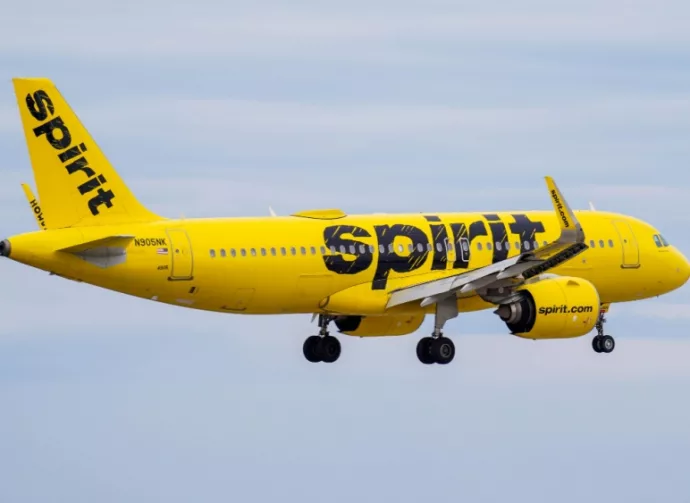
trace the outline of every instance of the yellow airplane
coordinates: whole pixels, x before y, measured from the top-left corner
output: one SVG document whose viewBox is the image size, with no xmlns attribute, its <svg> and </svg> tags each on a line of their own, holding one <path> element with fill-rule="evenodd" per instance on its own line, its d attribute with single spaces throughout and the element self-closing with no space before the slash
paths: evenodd
<svg viewBox="0 0 690 503">
<path fill-rule="evenodd" d="M 327 329 L 333 322 L 340 333 L 356 337 L 398 336 L 416 332 L 427 315 L 434 316 L 433 334 L 418 341 L 417 357 L 424 364 L 452 362 L 456 347 L 442 332 L 446 322 L 461 313 L 492 308 L 513 335 L 528 339 L 579 338 L 597 329 L 591 345 L 597 353 L 611 353 L 615 340 L 604 332 L 605 314 L 612 303 L 633 301 L 658 296 L 683 286 L 690 275 L 690 263 L 651 225 L 628 215 L 595 211 L 573 211 L 550 176 L 545 180 L 554 211 L 526 211 L 435 214 L 348 215 L 338 209 L 316 209 L 285 216 L 168 220 L 149 211 L 131 193 L 52 82 L 42 78 L 18 78 L 13 81 L 39 198 L 23 186 L 40 230 L 10 237 L 0 243 L 0 255 L 55 275 L 147 299 L 190 308 L 238 314 L 308 313 L 318 319 L 319 333 L 307 338 L 302 348 L 307 361 L 332 363 L 340 357 L 340 343 Z"/>
</svg>

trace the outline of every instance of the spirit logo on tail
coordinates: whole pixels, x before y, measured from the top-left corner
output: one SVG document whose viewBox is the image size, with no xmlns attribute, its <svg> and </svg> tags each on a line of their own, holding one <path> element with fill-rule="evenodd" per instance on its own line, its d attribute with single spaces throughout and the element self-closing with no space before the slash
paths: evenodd
<svg viewBox="0 0 690 503">
<path fill-rule="evenodd" d="M 106 190 L 101 186 L 107 182 L 104 176 L 95 172 L 89 165 L 86 156 L 80 155 L 88 150 L 84 143 L 73 145 L 71 132 L 60 116 L 54 116 L 55 110 L 53 102 L 44 90 L 39 90 L 32 94 L 26 94 L 26 105 L 29 112 L 37 121 L 42 122 L 51 117 L 48 121 L 34 128 L 33 132 L 36 137 L 44 136 L 50 145 L 59 152 L 58 157 L 60 162 L 64 164 L 67 172 L 71 175 L 80 171 L 86 176 L 87 180 L 80 184 L 77 188 L 80 194 L 85 195 L 97 189 L 96 195 L 89 199 L 87 203 L 92 215 L 98 215 L 100 206 L 104 205 L 108 208 L 112 208 L 115 195 L 112 190 Z"/>
</svg>

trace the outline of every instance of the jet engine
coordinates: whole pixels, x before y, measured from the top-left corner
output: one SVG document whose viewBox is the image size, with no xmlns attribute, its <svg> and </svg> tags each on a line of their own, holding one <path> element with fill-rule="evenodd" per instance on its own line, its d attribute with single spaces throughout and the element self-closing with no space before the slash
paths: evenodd
<svg viewBox="0 0 690 503">
<path fill-rule="evenodd" d="M 553 277 L 524 285 L 517 289 L 517 295 L 509 302 L 500 305 L 495 312 L 506 324 L 513 335 L 531 339 L 554 339 L 578 337 L 587 334 L 595 327 L 600 312 L 600 300 L 598 292 L 592 283 L 581 278 L 569 277 Z"/>
<path fill-rule="evenodd" d="M 418 330 L 425 318 L 425 314 L 419 314 L 415 315 L 395 315 L 373 316 L 346 316 L 338 317 L 333 321 L 340 332 L 347 335 L 361 337 L 370 337 L 393 336 L 406 335 L 414 332 Z"/>
</svg>

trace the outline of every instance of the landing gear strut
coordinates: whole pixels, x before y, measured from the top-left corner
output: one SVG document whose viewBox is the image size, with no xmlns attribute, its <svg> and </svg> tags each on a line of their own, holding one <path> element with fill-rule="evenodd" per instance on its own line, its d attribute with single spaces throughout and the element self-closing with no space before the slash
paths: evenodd
<svg viewBox="0 0 690 503">
<path fill-rule="evenodd" d="M 320 330 L 318 335 L 308 337 L 305 341 L 303 347 L 304 356 L 309 362 L 316 363 L 321 362 L 332 363 L 338 360 L 341 352 L 341 346 L 339 340 L 328 333 L 328 325 L 334 319 L 326 315 L 319 315 L 318 320 Z"/>
<path fill-rule="evenodd" d="M 446 322 L 450 319 L 455 318 L 458 314 L 456 297 L 453 295 L 436 303 L 436 309 L 434 325 L 434 329 L 431 337 L 424 337 L 419 342 L 416 350 L 418 359 L 421 363 L 429 365 L 435 363 L 444 365 L 449 363 L 454 359 L 455 353 L 455 348 L 454 343 L 450 339 L 443 336 L 442 330 Z"/>
<path fill-rule="evenodd" d="M 605 312 L 601 310 L 596 324 L 597 334 L 592 341 L 592 346 L 595 352 L 600 353 L 611 353 L 615 347 L 615 341 L 613 337 L 609 335 L 604 335 Z"/>
</svg>

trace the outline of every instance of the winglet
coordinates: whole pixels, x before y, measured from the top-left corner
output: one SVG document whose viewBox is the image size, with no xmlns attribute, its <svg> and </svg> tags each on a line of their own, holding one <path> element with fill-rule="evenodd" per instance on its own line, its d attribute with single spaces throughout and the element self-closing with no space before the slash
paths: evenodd
<svg viewBox="0 0 690 503">
<path fill-rule="evenodd" d="M 576 217 L 552 178 L 547 175 L 545 178 L 554 209 L 557 215 L 561 230 L 561 236 L 559 241 L 575 242 L 584 243 L 584 233 Z"/>
<path fill-rule="evenodd" d="M 47 230 L 46 222 L 44 217 L 43 212 L 37 199 L 28 184 L 22 183 L 21 185 L 38 225 L 41 230 Z"/>
</svg>

